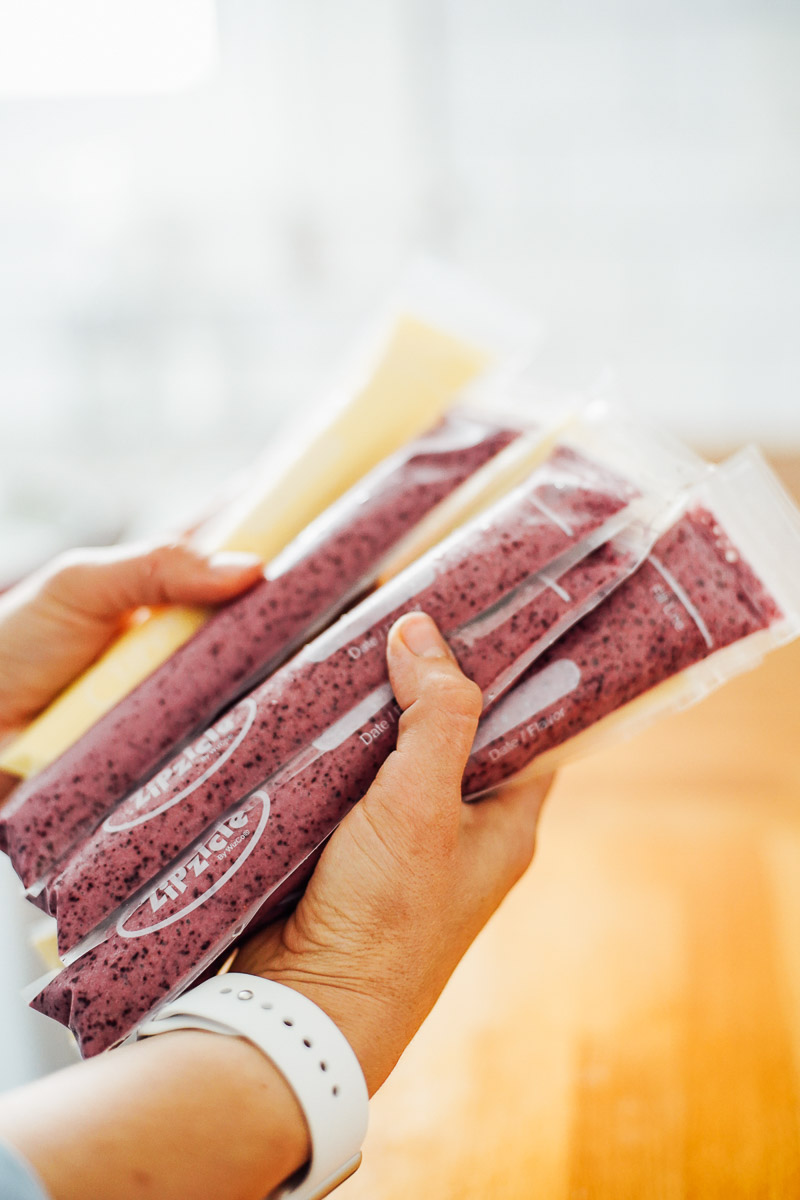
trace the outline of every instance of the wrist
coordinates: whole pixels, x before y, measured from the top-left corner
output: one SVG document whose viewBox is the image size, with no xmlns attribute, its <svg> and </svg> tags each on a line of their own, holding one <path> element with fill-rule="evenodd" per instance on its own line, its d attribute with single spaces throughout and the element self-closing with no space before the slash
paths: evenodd
<svg viewBox="0 0 800 1200">
<path fill-rule="evenodd" d="M 172 1031 L 157 1038 L 145 1039 L 136 1044 L 136 1051 L 158 1056 L 159 1074 L 165 1078 L 192 1079 L 204 1086 L 209 1103 L 213 1105 L 224 1128 L 235 1132 L 236 1155 L 244 1167 L 248 1159 L 259 1180 L 259 1186 L 266 1193 L 295 1172 L 308 1160 L 310 1153 L 309 1131 L 297 1098 L 282 1074 L 258 1048 L 244 1038 L 227 1036 L 203 1030 L 188 1029 Z"/>
<path fill-rule="evenodd" d="M 330 973 L 315 972 L 292 962 L 272 959 L 245 945 L 238 953 L 232 967 L 234 971 L 268 979 L 288 987 L 301 994 L 320 1008 L 335 1024 L 347 1040 L 357 1058 L 365 1079 L 369 1096 L 373 1096 L 395 1065 L 414 1029 L 403 1039 L 403 1033 L 396 1029 L 392 1016 L 392 1007 L 378 997 L 343 982 L 343 974 L 333 978 Z"/>
<path fill-rule="evenodd" d="M 208 1031 L 227 1038 L 244 1038 L 267 1057 L 284 1077 L 296 1097 L 307 1126 L 309 1151 L 303 1172 L 270 1195 L 316 1200 L 329 1192 L 357 1169 L 367 1125 L 367 1091 L 362 1070 L 347 1040 L 332 1019 L 302 992 L 271 980 L 238 972 L 231 972 L 210 978 L 163 1006 L 137 1030 L 137 1037 L 147 1039 L 186 1029 Z"/>
</svg>

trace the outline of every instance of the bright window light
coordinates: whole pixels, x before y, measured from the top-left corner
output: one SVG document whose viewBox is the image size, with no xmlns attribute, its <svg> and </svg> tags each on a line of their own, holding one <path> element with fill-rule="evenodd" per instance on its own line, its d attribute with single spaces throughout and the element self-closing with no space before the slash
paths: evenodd
<svg viewBox="0 0 800 1200">
<path fill-rule="evenodd" d="M 203 82 L 213 74 L 217 60 L 217 39 L 214 0 L 0 0 L 0 96 L 34 97 L 109 94 L 130 94 L 175 91 Z"/>
</svg>

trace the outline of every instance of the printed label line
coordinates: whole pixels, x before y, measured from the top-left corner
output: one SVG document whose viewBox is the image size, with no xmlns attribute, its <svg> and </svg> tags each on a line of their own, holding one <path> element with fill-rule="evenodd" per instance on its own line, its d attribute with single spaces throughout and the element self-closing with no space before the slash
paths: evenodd
<svg viewBox="0 0 800 1200">
<path fill-rule="evenodd" d="M 568 536 L 573 536 L 574 532 L 572 528 L 566 520 L 552 511 L 547 504 L 534 494 L 531 494 L 530 501 L 533 505 L 537 509 L 563 532 Z"/>
<path fill-rule="evenodd" d="M 705 641 L 708 648 L 713 649 L 714 643 L 709 631 L 700 613 L 693 603 L 684 589 L 671 573 L 656 556 L 651 554 L 649 560 L 674 593 L 694 622 Z"/>
</svg>

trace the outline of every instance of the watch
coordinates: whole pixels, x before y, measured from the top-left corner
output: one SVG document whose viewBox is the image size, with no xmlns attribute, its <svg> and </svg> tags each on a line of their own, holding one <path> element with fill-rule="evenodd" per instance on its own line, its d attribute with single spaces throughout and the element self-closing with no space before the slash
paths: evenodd
<svg viewBox="0 0 800 1200">
<path fill-rule="evenodd" d="M 301 1176 L 296 1175 L 270 1194 L 269 1200 L 321 1200 L 358 1168 L 368 1119 L 368 1093 L 361 1067 L 347 1040 L 329 1016 L 304 995 L 274 981 L 242 973 L 228 973 L 212 977 L 164 1006 L 137 1030 L 137 1039 L 181 1029 L 196 1029 L 242 1037 L 257 1046 L 272 1061 L 294 1093 L 307 1121 L 311 1144 L 311 1157 Z"/>
</svg>

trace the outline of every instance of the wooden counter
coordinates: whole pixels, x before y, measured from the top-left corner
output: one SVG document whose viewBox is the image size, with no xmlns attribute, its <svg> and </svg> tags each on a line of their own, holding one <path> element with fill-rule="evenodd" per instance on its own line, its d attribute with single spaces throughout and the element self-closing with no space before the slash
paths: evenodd
<svg viewBox="0 0 800 1200">
<path fill-rule="evenodd" d="M 466 957 L 426 1024 L 374 1102 L 363 1168 L 339 1192 L 342 1200 L 752 1200 L 800 1198 L 800 644 L 795 643 L 688 712 L 669 718 L 631 742 L 605 751 L 563 772 L 545 808 L 536 862 Z"/>
</svg>

